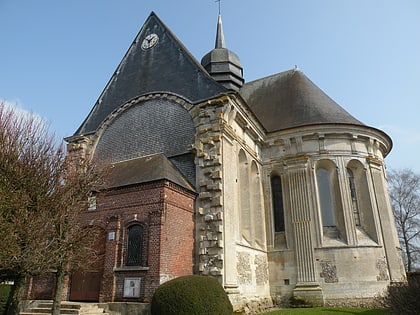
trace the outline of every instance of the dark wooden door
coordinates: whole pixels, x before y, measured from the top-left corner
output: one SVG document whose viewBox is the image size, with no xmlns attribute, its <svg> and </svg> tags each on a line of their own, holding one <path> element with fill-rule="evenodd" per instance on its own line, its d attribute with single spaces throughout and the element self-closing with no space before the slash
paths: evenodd
<svg viewBox="0 0 420 315">
<path fill-rule="evenodd" d="M 95 227 L 89 227 L 92 228 L 97 228 L 97 234 L 98 236 L 94 245 L 96 256 L 95 254 L 95 259 L 90 262 L 86 269 L 82 271 L 76 271 L 71 274 L 70 285 L 70 293 L 69 300 L 74 301 L 83 301 L 98 302 L 100 292 L 103 273 L 105 252 L 105 233 L 102 229 Z"/>
<path fill-rule="evenodd" d="M 71 277 L 70 296 L 70 300 L 75 301 L 95 301 L 95 302 L 99 301 L 99 296 L 102 274 L 103 273 L 97 272 L 74 272 Z"/>
</svg>

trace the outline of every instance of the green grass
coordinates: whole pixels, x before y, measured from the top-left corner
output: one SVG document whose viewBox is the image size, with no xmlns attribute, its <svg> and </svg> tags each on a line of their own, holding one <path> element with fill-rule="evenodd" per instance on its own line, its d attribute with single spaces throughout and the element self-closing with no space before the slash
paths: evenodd
<svg viewBox="0 0 420 315">
<path fill-rule="evenodd" d="M 9 285 L 4 284 L 0 284 L 0 315 L 4 313 L 5 308 L 8 297 L 10 290 L 11 286 Z"/>
<path fill-rule="evenodd" d="M 352 315 L 356 314 L 369 315 L 389 315 L 389 312 L 387 310 L 375 309 L 346 308 L 319 307 L 315 307 L 313 308 L 294 308 L 284 309 L 273 311 L 263 314 L 266 315 Z"/>
</svg>

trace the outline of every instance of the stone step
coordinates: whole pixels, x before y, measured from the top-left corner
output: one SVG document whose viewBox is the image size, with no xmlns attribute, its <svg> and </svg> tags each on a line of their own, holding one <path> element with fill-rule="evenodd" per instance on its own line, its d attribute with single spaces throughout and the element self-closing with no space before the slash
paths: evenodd
<svg viewBox="0 0 420 315">
<path fill-rule="evenodd" d="M 39 314 L 40 313 L 51 313 L 51 311 L 52 307 L 37 307 L 35 308 L 30 308 L 26 311 L 33 313 Z M 61 307 L 60 312 L 61 310 L 61 314 L 70 314 L 68 315 L 75 314 L 83 314 L 87 312 L 82 312 L 78 309 L 70 308 L 72 309 Z M 97 308 L 96 310 L 98 310 Z"/>
<path fill-rule="evenodd" d="M 79 304 L 75 304 L 73 303 L 71 304 L 67 302 L 62 302 L 61 304 L 61 308 L 69 309 L 73 309 L 77 310 L 81 308 L 81 305 Z M 51 302 L 44 302 L 37 304 L 37 308 L 52 308 L 53 303 Z"/>
<path fill-rule="evenodd" d="M 50 311 L 44 313 L 40 312 L 34 312 L 31 310 L 27 310 L 29 311 L 20 312 L 19 315 L 51 315 L 51 310 L 48 310 Z M 108 315 L 110 314 L 102 311 L 98 312 L 91 312 L 83 313 L 83 315 Z M 60 314 L 65 315 L 69 314 L 67 313 L 66 313 L 61 310 Z"/>
<path fill-rule="evenodd" d="M 68 302 L 64 301 L 61 305 L 60 314 L 65 315 L 109 315 L 108 313 L 104 312 L 104 308 L 99 307 L 97 303 L 86 303 Z M 30 303 L 24 312 L 20 312 L 20 315 L 40 315 L 51 314 L 52 305 L 53 305 L 52 301 L 34 301 Z"/>
<path fill-rule="evenodd" d="M 80 313 L 66 313 L 65 311 L 61 310 L 60 313 L 62 315 L 80 314 L 87 315 L 109 315 L 109 313 L 107 313 L 102 310 L 88 312 Z M 46 315 L 51 315 L 51 310 L 45 311 L 42 312 L 37 310 L 34 312 L 33 308 L 32 310 L 30 310 L 18 313 L 21 315 L 43 315 L 48 314 Z"/>
</svg>

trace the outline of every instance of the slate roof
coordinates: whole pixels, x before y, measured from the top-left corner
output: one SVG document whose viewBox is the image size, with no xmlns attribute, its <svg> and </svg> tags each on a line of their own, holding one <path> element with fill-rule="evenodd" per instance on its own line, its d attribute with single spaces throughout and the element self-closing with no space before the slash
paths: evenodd
<svg viewBox="0 0 420 315">
<path fill-rule="evenodd" d="M 208 73 L 158 17 L 153 11 L 143 26 L 88 116 L 76 132 L 75 136 L 95 132 L 102 122 L 115 110 L 133 98 L 150 93 L 170 93 L 180 96 L 192 104 L 224 94 L 229 93 L 229 89 L 217 82 L 216 75 L 222 76 L 217 70 L 212 78 Z M 239 93 L 262 124 L 266 131 L 270 132 L 303 126 L 321 124 L 336 124 L 365 125 L 345 110 L 327 95 L 300 71 L 294 69 L 246 83 L 240 88 Z M 221 59 L 220 51 L 226 52 L 224 37 L 219 16 L 215 47 L 203 60 L 217 53 L 213 59 L 217 60 Z M 158 43 L 151 49 L 142 49 L 141 45 L 145 37 L 153 33 L 157 34 L 159 38 Z M 235 54 L 231 53 L 235 57 L 228 60 L 239 60 Z M 233 63 L 225 63 L 231 68 Z M 220 63 L 215 63 L 218 68 Z"/>
<path fill-rule="evenodd" d="M 321 124 L 340 124 L 365 125 L 351 115 L 327 95 L 300 71 L 295 69 L 280 73 L 247 83 L 240 89 L 239 93 L 246 102 L 262 124 L 267 132 L 272 132 L 302 126 Z"/>
<path fill-rule="evenodd" d="M 191 191 L 195 191 L 194 187 L 191 185 L 172 163 L 162 154 L 153 155 L 119 162 L 114 164 L 110 173 L 109 184 L 109 188 L 120 187 L 166 179 L 174 183 Z"/>
<path fill-rule="evenodd" d="M 229 91 L 212 79 L 200 64 L 156 15 L 152 12 L 138 34 L 88 116 L 74 135 L 80 135 L 94 132 L 106 118 L 110 114 L 115 110 L 128 101 L 139 96 L 154 92 L 168 92 L 179 96 L 194 104 L 204 100 L 213 98 Z M 157 34 L 159 38 L 157 44 L 152 48 L 144 50 L 141 46 L 143 41 L 146 36 L 153 33 Z"/>
</svg>

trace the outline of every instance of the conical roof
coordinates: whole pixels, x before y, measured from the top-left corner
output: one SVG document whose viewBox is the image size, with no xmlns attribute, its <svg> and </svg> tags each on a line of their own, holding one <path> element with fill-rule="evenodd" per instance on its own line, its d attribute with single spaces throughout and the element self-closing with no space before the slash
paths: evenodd
<svg viewBox="0 0 420 315">
<path fill-rule="evenodd" d="M 327 95 L 300 71 L 295 69 L 247 83 L 240 89 L 239 93 L 246 102 L 268 132 L 278 131 L 295 127 L 320 124 L 340 124 L 365 125 L 345 110 Z"/>
<path fill-rule="evenodd" d="M 96 131 L 99 126 L 112 112 L 131 99 L 150 93 L 171 93 L 179 96 L 194 104 L 204 100 L 213 98 L 228 91 L 221 85 L 214 81 L 200 64 L 163 23 L 154 12 L 152 12 L 138 34 L 88 116 L 74 135 L 80 135 Z"/>
</svg>

